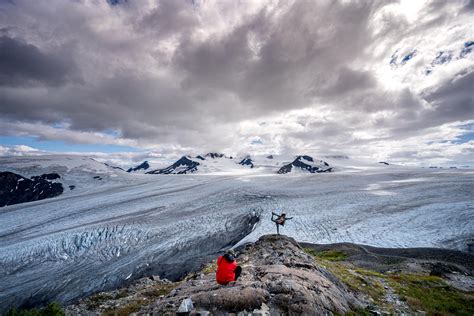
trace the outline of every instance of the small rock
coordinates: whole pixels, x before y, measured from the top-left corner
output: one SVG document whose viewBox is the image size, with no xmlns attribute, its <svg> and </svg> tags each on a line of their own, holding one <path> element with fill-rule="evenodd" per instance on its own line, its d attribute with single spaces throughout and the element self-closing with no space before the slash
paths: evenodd
<svg viewBox="0 0 474 316">
<path fill-rule="evenodd" d="M 151 275 L 153 276 L 150 276 L 150 279 L 154 281 L 160 281 L 161 280 L 159 276 L 155 275 Z"/>
<path fill-rule="evenodd" d="M 192 298 L 188 298 L 184 299 L 178 309 L 177 313 L 190 313 L 193 308 L 194 308 L 193 303 L 191 299 Z"/>
</svg>

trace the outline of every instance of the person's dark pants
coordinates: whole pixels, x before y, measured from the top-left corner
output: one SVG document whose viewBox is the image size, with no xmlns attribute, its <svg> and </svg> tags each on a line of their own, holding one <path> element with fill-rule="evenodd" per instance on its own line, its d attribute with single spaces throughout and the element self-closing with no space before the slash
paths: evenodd
<svg viewBox="0 0 474 316">
<path fill-rule="evenodd" d="M 237 281 L 237 280 L 241 274 L 242 270 L 243 269 L 239 266 L 237 266 L 234 272 L 235 274 L 235 281 Z"/>
</svg>

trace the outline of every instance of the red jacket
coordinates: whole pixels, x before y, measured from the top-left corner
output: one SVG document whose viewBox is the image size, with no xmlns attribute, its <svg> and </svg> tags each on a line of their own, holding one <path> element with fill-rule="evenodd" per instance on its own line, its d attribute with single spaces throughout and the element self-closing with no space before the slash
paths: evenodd
<svg viewBox="0 0 474 316">
<path fill-rule="evenodd" d="M 217 265 L 216 278 L 217 282 L 222 285 L 225 285 L 232 281 L 235 281 L 235 270 L 237 266 L 237 264 L 236 260 L 235 260 L 231 262 L 227 261 L 223 256 L 220 256 L 217 261 Z"/>
</svg>

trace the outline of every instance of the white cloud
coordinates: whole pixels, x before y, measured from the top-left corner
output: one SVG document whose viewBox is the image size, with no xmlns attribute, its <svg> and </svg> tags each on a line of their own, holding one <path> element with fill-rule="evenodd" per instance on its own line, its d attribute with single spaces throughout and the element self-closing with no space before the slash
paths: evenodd
<svg viewBox="0 0 474 316">
<path fill-rule="evenodd" d="M 148 152 L 159 152 L 166 156 L 213 151 L 240 153 L 314 152 L 320 154 L 343 153 L 353 156 L 388 157 L 400 161 L 427 161 L 435 156 L 450 161 L 465 161 L 472 152 L 472 142 L 456 143 L 453 139 L 465 132 L 456 128 L 473 118 L 472 79 L 474 72 L 474 53 L 459 54 L 467 42 L 473 41 L 474 17 L 463 1 L 354 2 L 350 1 L 233 1 L 229 2 L 187 1 L 130 1 L 113 7 L 105 1 L 68 2 L 55 0 L 45 3 L 19 0 L 0 4 L 0 43 L 6 52 L 20 52 L 11 56 L 6 53 L 0 66 L 5 76 L 0 76 L 0 127 L 4 133 L 77 143 L 133 146 Z M 38 65 L 49 65 L 46 71 Z"/>
</svg>

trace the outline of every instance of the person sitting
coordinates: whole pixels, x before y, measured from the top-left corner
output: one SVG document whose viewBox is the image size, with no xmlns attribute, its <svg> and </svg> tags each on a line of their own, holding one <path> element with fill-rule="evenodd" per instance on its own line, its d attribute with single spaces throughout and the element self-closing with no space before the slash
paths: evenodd
<svg viewBox="0 0 474 316">
<path fill-rule="evenodd" d="M 241 273 L 242 269 L 241 267 L 237 265 L 237 261 L 235 259 L 235 255 L 234 251 L 230 249 L 223 255 L 218 258 L 217 263 L 216 280 L 218 284 L 225 285 L 229 283 L 237 280 Z"/>
<path fill-rule="evenodd" d="M 292 218 L 293 217 L 289 217 L 287 218 L 285 213 L 280 214 L 282 215 L 275 214 L 277 213 L 272 212 L 272 216 L 271 221 L 275 222 L 276 223 L 277 233 L 279 236 L 279 225 L 284 226 L 286 220 L 291 220 Z M 275 216 L 278 218 L 274 219 L 274 217 Z"/>
</svg>

